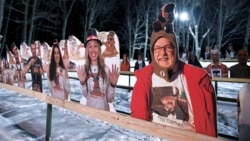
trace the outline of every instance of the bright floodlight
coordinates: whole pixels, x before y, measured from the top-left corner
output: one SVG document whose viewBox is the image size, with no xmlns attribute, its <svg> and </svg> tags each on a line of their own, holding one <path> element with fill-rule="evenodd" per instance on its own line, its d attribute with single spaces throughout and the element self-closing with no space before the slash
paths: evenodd
<svg viewBox="0 0 250 141">
<path fill-rule="evenodd" d="M 179 14 L 176 12 L 174 15 L 175 19 L 179 18 Z"/>
<path fill-rule="evenodd" d="M 188 14 L 186 12 L 182 12 L 180 15 L 180 20 L 183 21 L 187 21 L 188 19 Z"/>
</svg>

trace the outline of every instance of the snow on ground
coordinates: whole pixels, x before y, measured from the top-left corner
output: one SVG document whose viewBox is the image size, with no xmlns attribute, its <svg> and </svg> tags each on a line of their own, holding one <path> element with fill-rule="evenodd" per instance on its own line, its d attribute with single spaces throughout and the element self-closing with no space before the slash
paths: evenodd
<svg viewBox="0 0 250 141">
<path fill-rule="evenodd" d="M 0 140 L 43 140 L 45 135 L 46 107 L 46 103 L 22 95 L 17 93 L 0 88 Z M 90 140 L 88 141 L 101 140 L 162 140 L 159 138 L 150 136 L 113 125 L 111 125 L 105 122 L 94 119 L 54 106 L 53 108 L 52 125 L 52 140 Z M 233 103 L 218 101 L 218 132 L 221 133 L 232 136 L 238 136 L 237 109 L 237 104 Z M 130 103 L 132 92 L 124 89 L 116 88 L 116 94 L 114 104 L 115 109 L 126 113 L 130 113 Z M 218 82 L 218 96 L 233 98 L 237 98 L 238 90 L 244 85 L 241 83 Z M 79 101 L 82 96 L 78 80 L 70 79 L 71 89 L 71 99 Z M 128 85 L 129 77 L 121 75 L 118 81 L 118 85 Z M 44 93 L 49 93 L 46 79 L 43 82 Z M 136 79 L 133 75 L 131 78 L 131 86 L 133 86 L 136 80 Z M 31 82 L 26 82 L 26 88 L 31 90 Z M 76 77 L 76 73 L 72 72 L 68 74 L 72 77 Z M 27 78 L 30 79 L 30 74 L 27 74 Z"/>
<path fill-rule="evenodd" d="M 0 140 L 3 141 L 33 141 L 44 140 L 45 136 L 46 114 L 46 103 L 35 99 L 30 97 L 24 96 L 15 92 L 9 91 L 1 87 L 0 92 Z M 131 130 L 122 128 L 118 126 L 114 125 L 95 119 L 66 110 L 56 106 L 53 106 L 52 113 L 52 119 L 51 140 L 74 141 L 84 140 L 89 141 L 101 141 L 108 140 L 112 141 L 121 140 L 146 141 L 161 140 L 160 138 L 151 136 Z M 75 98 L 80 97 L 81 93 L 76 93 L 71 96 Z M 46 85 L 45 80 L 43 85 L 46 92 L 48 88 Z M 27 81 L 27 88 L 31 88 L 31 83 Z M 71 84 L 75 85 L 74 82 Z"/>
</svg>

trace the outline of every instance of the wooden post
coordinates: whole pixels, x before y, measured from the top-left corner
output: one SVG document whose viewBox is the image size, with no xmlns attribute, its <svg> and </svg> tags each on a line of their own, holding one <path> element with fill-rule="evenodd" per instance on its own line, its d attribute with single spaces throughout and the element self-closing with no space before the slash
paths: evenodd
<svg viewBox="0 0 250 141">
<path fill-rule="evenodd" d="M 215 92 L 216 96 L 219 96 L 217 95 L 218 91 L 218 81 L 215 81 L 215 90 L 216 94 Z"/>
<path fill-rule="evenodd" d="M 52 104 L 47 103 L 47 110 L 46 125 L 46 136 L 45 134 L 46 138 L 46 141 L 49 141 L 51 137 L 51 128 L 52 114 Z"/>
<path fill-rule="evenodd" d="M 129 73 L 129 88 L 131 85 L 131 75 Z M 130 90 L 131 89 L 128 89 L 128 93 Z"/>
</svg>

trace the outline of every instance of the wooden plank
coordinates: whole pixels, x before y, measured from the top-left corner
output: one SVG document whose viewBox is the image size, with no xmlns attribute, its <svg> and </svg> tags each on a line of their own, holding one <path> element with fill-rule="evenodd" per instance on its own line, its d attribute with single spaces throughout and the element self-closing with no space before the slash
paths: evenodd
<svg viewBox="0 0 250 141">
<path fill-rule="evenodd" d="M 129 75 L 134 76 L 134 72 L 128 71 L 120 71 L 120 75 Z"/>
<path fill-rule="evenodd" d="M 130 86 L 121 85 L 118 85 L 115 87 L 119 88 L 131 90 L 134 88 Z"/>
<path fill-rule="evenodd" d="M 228 102 L 237 103 L 237 99 L 236 98 L 232 98 L 222 97 L 217 96 L 217 101 L 221 101 Z"/>
<path fill-rule="evenodd" d="M 90 107 L 79 104 L 75 102 L 59 99 L 42 93 L 36 92 L 29 90 L 1 83 L 0 82 L 0 87 L 3 88 L 23 94 L 27 96 L 33 97 L 46 102 L 50 104 L 58 106 L 69 110 L 75 112 L 79 113 L 83 115 L 91 117 L 97 119 L 126 128 L 134 130 L 153 136 L 162 138 L 168 140 L 174 140 L 172 141 L 179 140 L 192 140 L 190 141 L 203 140 L 211 141 L 214 140 L 221 140 L 221 139 L 208 136 L 183 130 L 162 125 L 138 119 L 133 118 L 116 113 L 108 112 L 109 111 L 100 110 Z"/>
<path fill-rule="evenodd" d="M 229 78 L 219 77 L 216 77 L 212 78 L 212 81 L 222 82 L 226 82 L 239 83 L 246 83 L 250 82 L 250 79 L 236 78 Z"/>
</svg>

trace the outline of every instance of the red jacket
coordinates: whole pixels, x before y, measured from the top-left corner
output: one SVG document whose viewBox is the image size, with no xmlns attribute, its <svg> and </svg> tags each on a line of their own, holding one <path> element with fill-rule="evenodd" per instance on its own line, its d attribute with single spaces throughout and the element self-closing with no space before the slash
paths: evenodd
<svg viewBox="0 0 250 141">
<path fill-rule="evenodd" d="M 211 82 L 211 77 L 203 70 L 199 68 L 186 64 L 185 63 L 183 70 L 183 75 L 185 75 L 188 87 L 190 97 L 193 109 L 195 128 L 196 132 L 199 133 L 208 135 L 216 137 L 217 135 L 217 130 L 216 125 L 217 127 L 216 116 L 216 98 L 215 94 L 214 89 Z M 135 72 L 135 77 L 136 75 L 137 81 L 133 89 L 132 99 L 130 107 L 131 109 L 131 113 L 132 117 L 146 120 L 151 121 L 152 117 L 151 108 L 151 90 L 152 80 L 153 68 L 151 64 L 142 69 Z"/>
</svg>

